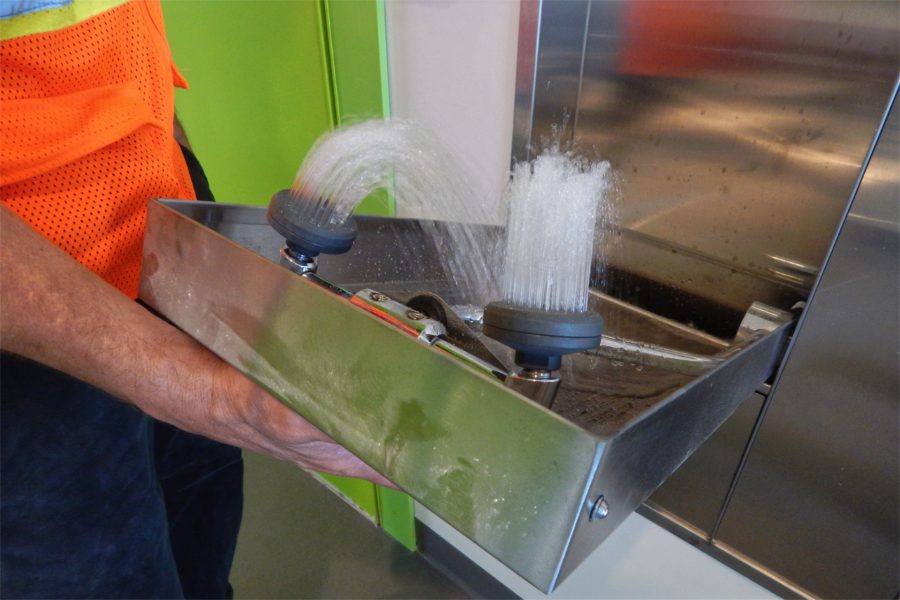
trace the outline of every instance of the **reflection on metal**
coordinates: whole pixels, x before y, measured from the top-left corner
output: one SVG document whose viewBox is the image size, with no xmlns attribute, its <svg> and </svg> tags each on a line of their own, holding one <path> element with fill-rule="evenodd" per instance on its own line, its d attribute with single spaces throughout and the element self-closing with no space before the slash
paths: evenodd
<svg viewBox="0 0 900 600">
<path fill-rule="evenodd" d="M 483 324 L 484 312 L 484 307 L 468 304 L 466 305 L 454 305 L 452 308 L 455 313 L 466 323 L 479 326 Z"/>
<path fill-rule="evenodd" d="M 754 302 L 750 307 L 742 320 L 734 341 L 739 343 L 753 338 L 757 336 L 759 332 L 770 332 L 775 330 L 781 326 L 792 321 L 794 317 L 792 313 L 769 306 L 759 302 Z"/>
<path fill-rule="evenodd" d="M 784 325 L 774 332 L 764 335 L 737 354 L 725 360 L 716 368 L 700 376 L 691 378 L 671 392 L 666 401 L 644 411 L 622 431 L 618 432 L 614 441 L 603 454 L 597 477 L 593 481 L 589 496 L 604 496 L 610 507 L 609 515 L 600 522 L 589 523 L 587 518 L 579 521 L 560 572 L 560 579 L 567 577 L 592 551 L 600 540 L 604 539 L 646 498 L 646 494 L 637 494 L 635 490 L 655 490 L 707 439 L 768 376 L 777 363 L 789 325 Z M 654 377 L 654 369 L 645 367 L 642 372 L 648 378 Z M 568 383 L 563 375 L 563 388 Z M 633 402 L 639 401 L 633 396 L 629 399 Z M 555 408 L 561 404 L 558 397 Z"/>
<path fill-rule="evenodd" d="M 453 358 L 398 332 L 348 300 L 330 293 L 164 205 L 150 203 L 141 297 L 164 315 L 360 457 L 491 552 L 546 589 L 566 546 L 557 532 L 569 530 L 581 509 L 581 500 L 604 444 L 587 432 L 515 394 L 494 379 L 464 367 Z M 202 220 L 225 223 L 233 232 L 236 222 L 228 215 Z M 211 263 L 228 265 L 231 276 L 225 280 Z M 228 206 L 201 207 L 212 213 L 229 213 Z M 196 215 L 198 207 L 172 203 Z M 278 243 L 265 254 L 277 254 Z M 244 240 L 251 235 L 237 232 Z"/>
<path fill-rule="evenodd" d="M 157 200 L 149 205 L 141 290 L 143 300 L 396 483 L 409 494 L 542 590 L 551 590 L 706 439 L 773 370 L 787 326 L 762 335 L 700 376 L 674 372 L 658 366 L 625 364 L 599 356 L 577 353 L 563 358 L 562 378 L 552 412 L 501 384 L 494 368 L 475 365 L 441 339 L 432 346 L 417 340 L 422 320 L 395 306 L 406 332 L 373 313 L 374 304 L 385 304 L 383 297 L 425 289 L 448 289 L 438 262 L 416 222 L 361 218 L 356 245 L 347 255 L 320 257 L 319 275 L 298 275 L 278 265 L 281 241 L 265 224 L 263 209 Z M 596 295 L 594 309 L 602 314 L 612 334 L 688 352 L 716 353 L 722 347 L 701 333 Z M 513 353 L 495 343 L 491 350 L 509 364 Z M 231 278 L 220 277 L 222 264 L 228 265 Z"/>
<path fill-rule="evenodd" d="M 679 332 L 692 339 L 702 340 L 704 347 L 723 349 L 729 348 L 731 343 L 726 340 L 699 330 L 674 320 L 662 317 L 638 306 L 624 302 L 614 297 L 592 288 L 590 292 L 592 300 L 592 306 L 596 307 L 611 306 L 619 307 L 631 314 L 639 315 L 647 320 L 659 324 L 670 332 Z"/>
<path fill-rule="evenodd" d="M 317 261 L 316 257 L 311 257 L 296 253 L 287 246 L 285 246 L 280 249 L 281 264 L 293 272 L 302 275 L 316 273 L 317 269 Z"/>
<path fill-rule="evenodd" d="M 735 476 L 751 432 L 759 416 L 765 396 L 761 393 L 756 393 L 744 400 L 732 416 L 645 502 L 641 512 L 652 517 L 661 513 L 677 515 L 679 525 L 689 523 L 688 532 L 691 543 L 696 545 L 699 540 L 709 539 Z"/>
<path fill-rule="evenodd" d="M 445 340 L 438 340 L 434 346 L 457 358 L 472 367 L 492 376 L 501 381 L 505 381 L 508 376 L 507 372 L 498 368 L 490 363 L 475 355 Z"/>
<path fill-rule="evenodd" d="M 604 335 L 599 347 L 586 351 L 585 354 L 604 357 L 616 361 L 658 367 L 677 373 L 698 374 L 713 368 L 729 357 L 738 353 L 749 343 L 759 338 L 761 332 L 772 332 L 793 320 L 793 315 L 789 312 L 771 307 L 755 301 L 745 315 L 733 344 L 712 355 L 690 352 L 613 336 Z"/>
<path fill-rule="evenodd" d="M 609 505 L 603 494 L 594 500 L 590 508 L 589 515 L 589 521 L 601 520 L 607 517 L 609 513 Z"/>
<path fill-rule="evenodd" d="M 900 502 L 896 448 L 900 445 L 898 410 L 900 379 L 896 366 L 900 335 L 896 307 L 900 301 L 900 213 L 900 130 L 896 103 L 899 80 L 861 171 L 855 198 L 811 299 L 800 320 L 779 378 L 762 393 L 772 394 L 758 418 L 758 407 L 740 411 L 647 501 L 641 512 L 690 542 L 784 597 L 894 597 L 900 578 L 897 537 Z M 782 508 L 774 513 L 766 508 L 774 504 Z"/>
<path fill-rule="evenodd" d="M 900 350 L 900 113 L 896 99 L 839 235 L 795 335 L 784 366 L 774 385 L 763 419 L 718 530 L 718 541 L 747 558 L 749 564 L 762 564 L 820 597 L 896 597 L 900 575 L 900 438 L 900 376 L 897 360 Z M 766 536 L 759 535 L 758 523 L 766 525 Z M 779 511 L 765 510 L 777 504 Z"/>
<path fill-rule="evenodd" d="M 534 86 L 538 47 L 537 42 L 541 4 L 541 0 L 520 0 L 518 43 L 518 59 L 515 94 L 513 142 L 513 163 L 517 160 L 527 160 L 531 158 L 530 152 L 535 102 Z"/>
<path fill-rule="evenodd" d="M 411 310 L 403 304 L 394 300 L 383 294 L 370 289 L 362 289 L 355 294 L 352 301 L 375 315 L 397 326 L 402 330 L 410 332 L 419 340 L 429 345 L 433 345 L 441 338 L 447 335 L 446 327 L 439 321 L 427 318 L 424 314 Z"/>
<path fill-rule="evenodd" d="M 806 264 L 789 258 L 772 255 L 765 255 L 776 265 L 773 267 L 769 267 L 769 271 L 779 277 L 788 281 L 811 288 L 818 273 L 818 267 L 813 265 Z"/>
<path fill-rule="evenodd" d="M 527 369 L 518 369 L 509 374 L 506 380 L 507 387 L 531 399 L 541 405 L 550 408 L 553 403 L 561 380 L 557 372 Z"/>
<path fill-rule="evenodd" d="M 714 367 L 723 361 L 724 357 L 716 355 L 708 355 L 692 353 L 634 341 L 611 336 L 603 336 L 601 344 L 598 348 L 588 351 L 587 354 L 604 357 L 608 359 L 625 363 L 630 362 L 637 362 L 643 365 L 664 368 L 674 372 L 686 374 L 699 374 Z"/>
<path fill-rule="evenodd" d="M 584 154 L 610 160 L 619 176 L 621 237 L 630 239 L 626 245 L 610 244 L 603 256 L 614 269 L 744 312 L 753 300 L 784 309 L 807 296 L 851 195 L 859 168 L 900 66 L 900 3 L 855 1 L 768 2 L 751 0 L 678 2 L 667 0 L 614 1 L 597 0 L 590 2 L 527 2 L 522 10 L 512 155 L 519 160 L 553 134 Z M 612 279 L 604 290 L 625 298 L 624 282 Z M 669 303 L 676 319 L 677 304 L 675 295 Z"/>
</svg>

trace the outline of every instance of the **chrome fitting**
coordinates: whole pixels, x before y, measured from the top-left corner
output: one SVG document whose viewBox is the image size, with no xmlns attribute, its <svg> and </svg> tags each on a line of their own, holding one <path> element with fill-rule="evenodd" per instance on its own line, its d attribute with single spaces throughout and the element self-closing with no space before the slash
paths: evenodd
<svg viewBox="0 0 900 600">
<path fill-rule="evenodd" d="M 280 261 L 281 265 L 286 267 L 293 272 L 300 275 L 314 274 L 317 270 L 317 258 L 298 253 L 291 249 L 289 246 L 285 245 L 280 249 Z"/>
<path fill-rule="evenodd" d="M 505 383 L 508 388 L 518 392 L 545 407 L 551 408 L 561 380 L 556 371 L 532 369 L 525 368 L 510 373 L 507 377 Z"/>
</svg>

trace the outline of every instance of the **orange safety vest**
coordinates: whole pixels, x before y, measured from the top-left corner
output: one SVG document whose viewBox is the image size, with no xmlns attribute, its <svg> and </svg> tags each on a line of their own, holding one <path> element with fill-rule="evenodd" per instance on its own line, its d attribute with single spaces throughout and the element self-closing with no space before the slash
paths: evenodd
<svg viewBox="0 0 900 600">
<path fill-rule="evenodd" d="M 188 87 L 173 64 L 158 0 L 74 0 L 59 8 L 37 11 L 0 20 L 0 201 L 47 238 L 130 297 L 137 297 L 147 201 L 156 197 L 194 199 L 194 192 L 184 160 L 173 134 L 174 86 Z"/>
</svg>

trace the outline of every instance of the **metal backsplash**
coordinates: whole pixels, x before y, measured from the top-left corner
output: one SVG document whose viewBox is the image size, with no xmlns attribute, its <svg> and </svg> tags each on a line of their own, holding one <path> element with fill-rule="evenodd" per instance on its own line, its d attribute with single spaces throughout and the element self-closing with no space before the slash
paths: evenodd
<svg viewBox="0 0 900 600">
<path fill-rule="evenodd" d="M 762 420 L 715 537 L 718 545 L 776 572 L 818 597 L 897 598 L 900 591 L 900 376 L 897 360 L 900 351 L 900 108 L 896 100 L 854 200 L 772 392 Z M 772 512 L 763 507 L 779 506 Z"/>
<path fill-rule="evenodd" d="M 646 279 L 647 287 L 687 294 L 742 312 L 754 299 L 784 308 L 807 296 L 849 200 L 863 159 L 898 73 L 900 4 L 893 2 L 689 2 L 667 1 L 613 2 L 584 0 L 563 2 L 525 1 L 521 13 L 513 158 L 527 158 L 554 137 L 585 155 L 610 160 L 619 176 L 619 222 L 611 225 L 632 240 L 603 249 L 609 267 Z M 651 307 L 684 321 L 702 320 L 701 309 L 679 307 L 680 300 Z M 611 293 L 643 305 L 642 291 L 620 285 Z"/>
</svg>

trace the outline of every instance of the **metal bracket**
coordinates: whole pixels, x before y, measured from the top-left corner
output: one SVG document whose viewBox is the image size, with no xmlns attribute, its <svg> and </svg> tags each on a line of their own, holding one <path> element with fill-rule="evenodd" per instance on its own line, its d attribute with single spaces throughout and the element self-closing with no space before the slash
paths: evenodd
<svg viewBox="0 0 900 600">
<path fill-rule="evenodd" d="M 286 245 L 280 249 L 280 264 L 295 273 L 300 275 L 304 275 L 312 273 L 316 273 L 318 264 L 316 257 L 311 257 L 303 254 L 299 254 L 293 251 Z"/>
<path fill-rule="evenodd" d="M 425 314 L 414 310 L 382 293 L 368 288 L 359 291 L 352 298 L 353 303 L 366 309 L 370 312 L 406 331 L 428 345 L 433 345 L 445 336 L 447 332 L 444 324 L 439 321 L 428 318 Z M 371 310 L 373 307 L 376 311 Z"/>
<path fill-rule="evenodd" d="M 759 302 L 753 302 L 745 314 L 735 337 L 735 342 L 740 343 L 757 336 L 761 332 L 767 333 L 774 331 L 784 324 L 794 320 L 794 314 Z"/>
</svg>

